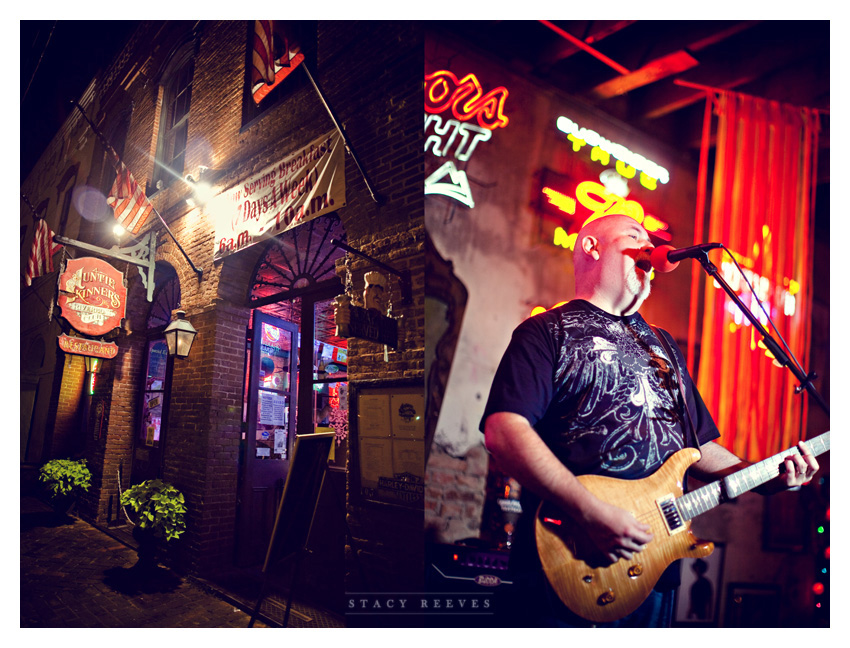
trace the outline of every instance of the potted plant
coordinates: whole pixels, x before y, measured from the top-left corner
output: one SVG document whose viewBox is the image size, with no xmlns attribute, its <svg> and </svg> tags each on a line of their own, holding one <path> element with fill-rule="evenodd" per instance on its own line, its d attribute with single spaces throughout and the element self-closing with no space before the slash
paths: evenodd
<svg viewBox="0 0 850 648">
<path fill-rule="evenodd" d="M 185 530 L 185 502 L 183 494 L 173 486 L 159 479 L 152 479 L 133 486 L 122 493 L 120 502 L 123 506 L 128 507 L 135 513 L 136 523 L 132 534 L 139 544 L 138 551 L 139 559 L 133 569 L 140 571 L 149 571 L 156 567 L 156 554 L 159 543 L 163 540 L 167 542 L 178 538 Z"/>
<path fill-rule="evenodd" d="M 91 483 L 91 473 L 87 467 L 85 459 L 75 461 L 68 459 L 54 459 L 47 462 L 39 471 L 39 481 L 45 484 L 50 502 L 57 514 L 64 515 L 69 511 L 81 493 L 89 490 Z"/>
</svg>

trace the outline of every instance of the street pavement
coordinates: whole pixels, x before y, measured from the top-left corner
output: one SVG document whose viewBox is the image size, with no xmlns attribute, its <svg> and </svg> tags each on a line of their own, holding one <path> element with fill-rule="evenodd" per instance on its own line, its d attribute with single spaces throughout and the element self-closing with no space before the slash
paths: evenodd
<svg viewBox="0 0 850 648">
<path fill-rule="evenodd" d="M 21 497 L 20 560 L 20 627 L 25 628 L 247 628 L 253 606 L 233 598 L 204 581 L 179 575 L 161 564 L 153 578 L 141 580 L 134 578 L 129 570 L 137 560 L 136 551 L 111 535 L 74 516 L 56 517 L 51 508 L 35 497 Z M 343 627 L 341 620 L 295 606 L 288 622 L 288 627 Z M 280 625 L 280 605 L 265 600 L 261 618 L 255 621 L 254 627 L 274 627 Z"/>
</svg>

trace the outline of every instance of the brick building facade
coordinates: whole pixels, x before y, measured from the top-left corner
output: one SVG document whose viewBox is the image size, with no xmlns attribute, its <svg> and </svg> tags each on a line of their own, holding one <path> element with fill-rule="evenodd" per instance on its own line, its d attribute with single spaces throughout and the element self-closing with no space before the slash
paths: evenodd
<svg viewBox="0 0 850 648">
<path fill-rule="evenodd" d="M 316 21 L 291 25 L 307 58 L 258 106 L 252 103 L 250 69 L 254 21 L 141 22 L 120 54 L 92 82 L 78 102 L 131 171 L 180 246 L 153 215 L 136 237 L 140 242 L 152 230 L 156 238 L 156 290 L 150 303 L 139 270 L 130 263 L 111 262 L 125 273 L 129 302 L 122 326 L 104 338 L 120 347 L 91 384 L 80 357 L 62 352 L 54 340 L 70 327 L 55 307 L 56 271 L 25 286 L 23 279 L 33 235 L 33 211 L 21 202 L 22 475 L 30 475 L 49 458 L 84 457 L 93 471 L 93 486 L 80 505 L 82 517 L 106 527 L 125 522 L 118 503 L 120 489 L 145 478 L 160 477 L 184 492 L 188 509 L 187 532 L 169 551 L 169 558 L 186 571 L 207 576 L 226 567 L 261 563 L 270 527 L 269 504 L 279 497 L 289 460 L 260 448 L 261 424 L 249 414 L 248 373 L 254 359 L 251 340 L 257 312 L 301 327 L 287 361 L 299 355 L 301 371 L 286 399 L 299 435 L 320 427 L 317 408 L 333 396 L 318 364 L 329 347 L 348 361 L 332 389 L 389 388 L 396 384 L 421 388 L 424 372 L 424 234 L 422 192 L 421 78 L 423 51 L 421 28 L 414 23 Z M 312 565 L 313 580 L 330 606 L 340 605 L 343 591 L 414 591 L 422 589 L 422 496 L 401 504 L 354 491 L 364 478 L 357 458 L 358 421 L 348 420 L 349 438 L 337 445 L 324 492 L 313 536 L 322 550 Z M 328 133 L 337 133 L 333 113 L 351 145 L 343 151 L 344 206 L 218 259 L 214 202 L 190 206 L 195 181 L 211 178 L 215 194 L 226 194 Z M 56 234 L 105 248 L 114 245 L 112 213 L 103 200 L 116 176 L 103 144 L 77 110 L 69 117 L 20 189 Z M 357 304 L 367 271 L 384 273 L 399 334 L 396 348 L 357 337 L 321 340 L 319 330 L 333 322 L 332 297 L 346 292 Z M 198 332 L 189 358 L 167 360 L 160 425 L 154 441 L 142 418 L 153 411 L 150 372 L 162 330 L 178 307 Z M 279 255 L 326 264 L 321 277 L 288 269 Z M 273 481 L 255 488 L 265 503 L 248 509 L 254 461 Z M 64 258 L 90 255 L 69 245 L 53 257 L 59 272 Z M 358 253 L 348 252 L 328 242 L 332 234 Z M 332 503 L 336 493 L 344 503 L 344 513 Z M 275 288 L 268 279 L 276 271 L 282 277 Z M 304 366 L 312 349 L 313 374 Z M 283 443 L 291 454 L 292 435 Z M 409 295 L 401 277 L 409 277 Z"/>
</svg>

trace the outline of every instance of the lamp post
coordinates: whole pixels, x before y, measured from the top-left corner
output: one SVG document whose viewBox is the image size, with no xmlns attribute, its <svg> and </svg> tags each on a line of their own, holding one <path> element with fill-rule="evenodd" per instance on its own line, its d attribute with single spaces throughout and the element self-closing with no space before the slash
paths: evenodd
<svg viewBox="0 0 850 648">
<path fill-rule="evenodd" d="M 175 318 L 169 324 L 164 332 L 168 350 L 168 355 L 180 358 L 186 358 L 189 353 L 197 331 L 185 317 L 185 311 L 179 310 L 175 314 Z"/>
</svg>

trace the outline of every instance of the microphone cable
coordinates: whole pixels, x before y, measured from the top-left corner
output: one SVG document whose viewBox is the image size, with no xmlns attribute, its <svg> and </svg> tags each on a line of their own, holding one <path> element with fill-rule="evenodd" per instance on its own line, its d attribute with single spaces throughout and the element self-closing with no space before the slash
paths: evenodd
<svg viewBox="0 0 850 648">
<path fill-rule="evenodd" d="M 759 298 L 735 257 L 724 244 L 719 245 L 730 257 L 749 288 L 752 295 L 766 317 L 771 327 L 781 342 L 788 356 L 802 375 L 806 376 L 808 375 L 790 349 L 785 340 L 774 324 L 772 319 Z"/>
</svg>

